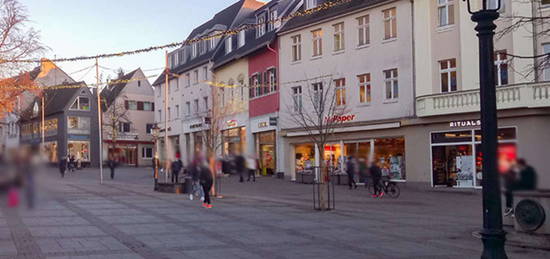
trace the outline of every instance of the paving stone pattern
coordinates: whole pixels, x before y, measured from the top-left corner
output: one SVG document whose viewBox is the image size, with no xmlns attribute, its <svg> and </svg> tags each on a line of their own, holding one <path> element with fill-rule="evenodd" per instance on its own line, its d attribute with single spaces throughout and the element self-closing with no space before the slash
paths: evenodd
<svg viewBox="0 0 550 259">
<path fill-rule="evenodd" d="M 471 235 L 480 227 L 480 196 L 477 192 L 455 193 L 426 191 L 403 188 L 402 196 L 398 200 L 369 198 L 364 189 L 348 190 L 344 187 L 337 187 L 337 211 L 319 212 L 312 209 L 311 186 L 292 183 L 272 178 L 260 177 L 256 183 L 239 183 L 233 178 L 223 179 L 223 199 L 214 199 L 214 209 L 203 209 L 197 200 L 191 201 L 184 195 L 163 194 L 152 192 L 150 169 L 123 168 L 118 170 L 115 181 L 107 180 L 101 186 L 97 180 L 97 171 L 90 169 L 76 172 L 61 180 L 54 169 L 39 176 L 40 190 L 36 208 L 11 210 L 1 206 L 0 213 L 0 258 L 108 259 L 153 258 L 449 258 L 479 258 L 482 243 Z M 547 258 L 545 251 L 507 247 L 510 258 Z"/>
</svg>

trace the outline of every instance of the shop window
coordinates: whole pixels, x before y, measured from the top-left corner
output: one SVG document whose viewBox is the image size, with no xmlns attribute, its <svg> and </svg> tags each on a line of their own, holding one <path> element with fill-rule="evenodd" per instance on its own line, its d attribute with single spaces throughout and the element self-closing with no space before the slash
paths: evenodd
<svg viewBox="0 0 550 259">
<path fill-rule="evenodd" d="M 68 155 L 73 156 L 74 156 L 76 161 L 84 161 L 89 162 L 90 160 L 90 155 L 89 150 L 90 142 L 88 141 L 68 141 Z"/>
<path fill-rule="evenodd" d="M 305 170 L 312 170 L 315 164 L 314 157 L 315 159 L 315 146 L 312 144 L 301 144 L 295 146 L 295 164 L 296 172 L 297 172 Z"/>
<path fill-rule="evenodd" d="M 89 98 L 85 97 L 80 97 L 80 96 L 76 98 L 70 109 L 73 110 L 80 110 L 89 111 L 90 109 L 90 102 Z"/>
<path fill-rule="evenodd" d="M 397 138 L 383 138 L 374 140 L 374 151 L 373 153 L 375 161 L 377 161 L 382 170 L 383 175 L 391 178 L 392 179 L 406 179 L 405 162 L 405 141 L 403 137 L 399 137 Z"/>
</svg>

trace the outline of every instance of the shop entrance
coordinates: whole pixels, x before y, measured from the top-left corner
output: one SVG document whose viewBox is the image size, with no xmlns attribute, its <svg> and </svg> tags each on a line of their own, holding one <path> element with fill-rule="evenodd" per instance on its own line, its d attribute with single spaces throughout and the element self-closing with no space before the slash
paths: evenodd
<svg viewBox="0 0 550 259">
<path fill-rule="evenodd" d="M 481 151 L 481 134 L 480 130 L 461 130 L 459 131 L 439 132 L 431 134 L 431 138 L 432 186 L 438 186 L 459 187 L 463 188 L 482 187 L 482 159 L 483 155 Z M 516 140 L 516 128 L 502 128 L 498 130 L 498 139 L 499 143 L 498 152 L 499 171 L 504 172 L 508 170 L 515 159 L 517 155 Z"/>
<path fill-rule="evenodd" d="M 276 134 L 275 131 L 270 131 L 266 132 L 256 133 L 256 139 L 258 154 L 260 165 L 260 173 L 263 175 L 272 175 L 275 173 L 276 155 L 275 151 L 276 149 L 276 143 L 275 138 Z"/>
</svg>

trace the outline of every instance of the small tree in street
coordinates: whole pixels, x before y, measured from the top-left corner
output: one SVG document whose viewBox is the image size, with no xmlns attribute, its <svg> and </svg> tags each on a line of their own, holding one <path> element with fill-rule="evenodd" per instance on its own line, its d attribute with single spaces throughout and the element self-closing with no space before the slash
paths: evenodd
<svg viewBox="0 0 550 259">
<path fill-rule="evenodd" d="M 130 121 L 128 115 L 127 98 L 125 95 L 121 95 L 113 99 L 109 95 L 113 94 L 109 89 L 108 85 L 107 88 L 103 90 L 102 96 L 103 114 L 102 124 L 103 136 L 106 136 L 110 141 L 110 146 L 109 150 L 115 152 L 120 130 L 123 126 L 122 127 L 122 123 L 129 123 Z M 108 153 L 109 159 L 114 154 Z"/>
<path fill-rule="evenodd" d="M 328 76 L 320 79 L 307 80 L 302 83 L 305 89 L 305 94 L 302 94 L 302 87 L 293 87 L 292 105 L 287 106 L 287 111 L 290 115 L 291 122 L 299 130 L 305 131 L 307 135 L 315 145 L 320 158 L 318 164 L 320 173 L 318 181 L 320 185 L 319 192 L 319 201 L 321 210 L 325 210 L 330 209 L 328 197 L 329 179 L 330 181 L 329 167 L 324 160 L 325 146 L 333 135 L 336 128 L 342 124 L 342 116 L 348 112 L 346 107 L 345 88 L 341 87 L 345 85 L 345 79 L 332 80 L 332 77 Z"/>
</svg>

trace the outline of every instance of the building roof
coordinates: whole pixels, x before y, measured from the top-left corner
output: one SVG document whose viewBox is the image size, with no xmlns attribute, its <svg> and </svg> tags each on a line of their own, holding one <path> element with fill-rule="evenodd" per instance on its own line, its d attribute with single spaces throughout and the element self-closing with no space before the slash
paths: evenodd
<svg viewBox="0 0 550 259">
<path fill-rule="evenodd" d="M 45 116 L 49 116 L 54 114 L 63 112 L 65 108 L 68 104 L 74 97 L 80 91 L 84 88 L 87 91 L 89 91 L 84 81 L 73 83 L 67 84 L 63 84 L 63 86 L 68 86 L 70 87 L 56 88 L 54 87 L 50 88 L 46 88 L 43 92 L 45 99 Z M 27 110 L 23 111 L 22 116 L 26 121 L 32 119 L 33 104 Z M 40 103 L 41 98 L 37 97 L 35 100 L 36 102 Z M 92 100 L 89 101 L 92 102 Z"/>
<path fill-rule="evenodd" d="M 218 68 L 232 61 L 239 59 L 264 47 L 268 44 L 273 42 L 276 38 L 278 29 L 276 29 L 269 31 L 266 24 L 266 33 L 260 37 L 256 37 L 256 29 L 250 29 L 245 32 L 245 43 L 243 47 L 238 47 L 238 37 L 232 37 L 232 43 L 233 49 L 230 53 L 226 54 L 225 49 L 225 39 L 221 44 L 214 57 L 214 64 L 213 68 Z M 266 12 L 266 21 L 268 20 L 267 11 L 273 9 L 278 11 L 278 17 L 285 16 L 293 10 L 300 2 L 295 0 L 272 0 L 243 19 L 241 23 L 234 25 L 232 29 L 237 29 L 244 25 L 251 24 L 256 24 L 256 17 Z"/>
<path fill-rule="evenodd" d="M 112 81 L 115 83 L 108 83 L 106 87 L 101 91 L 101 98 L 103 98 L 104 99 L 106 103 L 106 107 L 102 107 L 104 108 L 109 107 L 119 95 L 129 82 L 129 80 L 133 78 L 136 73 L 141 69 L 139 68 L 138 68 Z"/>
<path fill-rule="evenodd" d="M 311 14 L 302 16 L 297 16 L 288 21 L 280 31 L 282 33 L 315 23 L 323 21 L 346 13 L 355 11 L 359 9 L 371 6 L 377 4 L 389 1 L 391 0 L 350 0 L 342 3 L 327 9 L 320 10 Z M 336 2 L 340 0 L 324 0 L 323 3 L 330 2 Z M 300 9 L 303 10 L 304 6 Z"/>
<path fill-rule="evenodd" d="M 265 4 L 264 2 L 253 0 L 240 0 L 214 15 L 214 17 L 196 28 L 190 33 L 186 40 L 191 40 L 208 34 L 217 30 L 226 30 L 232 27 L 233 23 L 239 23 L 244 13 L 246 17 L 248 12 L 252 12 Z M 190 53 L 186 53 L 186 62 L 173 68 L 171 72 L 178 74 L 196 67 L 208 62 L 213 58 L 215 51 L 211 50 L 208 50 L 203 53 L 198 53 L 196 57 L 190 58 Z M 163 83 L 165 74 L 163 73 L 154 81 L 153 86 L 159 85 Z M 188 48 L 191 46 L 183 46 L 183 48 Z"/>
</svg>

